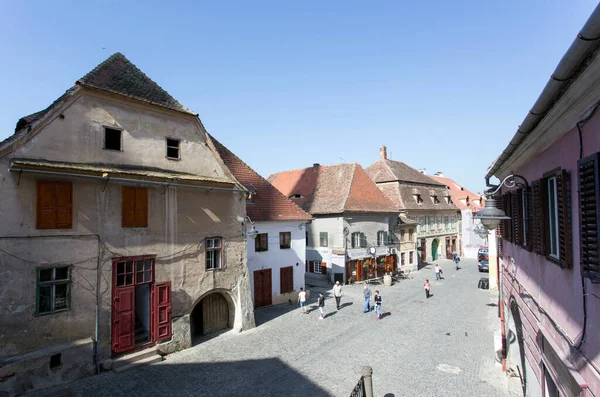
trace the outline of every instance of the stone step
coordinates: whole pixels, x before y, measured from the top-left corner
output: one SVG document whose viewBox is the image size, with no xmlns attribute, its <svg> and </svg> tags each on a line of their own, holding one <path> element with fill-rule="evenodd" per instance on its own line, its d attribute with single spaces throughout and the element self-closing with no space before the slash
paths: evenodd
<svg viewBox="0 0 600 397">
<path fill-rule="evenodd" d="M 113 362 L 113 369 L 116 371 L 123 367 L 125 367 L 138 362 L 144 360 L 148 358 L 158 358 L 160 362 L 162 358 L 157 352 L 156 347 L 146 349 L 127 354 L 115 359 Z"/>
<path fill-rule="evenodd" d="M 115 372 L 120 372 L 128 370 L 136 367 L 153 364 L 154 363 L 159 362 L 163 360 L 162 356 L 156 354 L 153 356 L 147 357 L 140 360 L 134 362 L 130 364 L 115 368 Z"/>
</svg>

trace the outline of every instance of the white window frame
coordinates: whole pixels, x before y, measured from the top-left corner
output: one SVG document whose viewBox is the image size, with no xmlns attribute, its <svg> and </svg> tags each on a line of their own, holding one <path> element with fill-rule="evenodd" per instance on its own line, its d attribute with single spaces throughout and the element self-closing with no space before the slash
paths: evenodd
<svg viewBox="0 0 600 397">
<path fill-rule="evenodd" d="M 377 236 L 377 242 L 378 246 L 386 245 L 387 241 L 386 236 L 386 231 L 378 231 Z"/>
<path fill-rule="evenodd" d="M 556 175 L 547 179 L 547 195 L 548 213 L 549 235 L 549 241 L 550 245 L 549 250 L 549 256 L 556 259 L 560 259 L 559 244 L 559 233 L 558 210 L 558 205 L 557 201 L 558 197 L 557 182 Z"/>
<path fill-rule="evenodd" d="M 435 230 L 435 225 L 436 217 L 434 216 L 429 216 L 429 230 L 431 231 Z"/>
<path fill-rule="evenodd" d="M 410 251 L 409 254 L 409 264 L 413 264 L 414 262 L 414 251 Z"/>
<path fill-rule="evenodd" d="M 405 252 L 401 252 L 401 258 L 400 263 L 401 261 L 401 266 L 405 266 L 406 264 L 406 254 Z"/>
<path fill-rule="evenodd" d="M 181 160 L 181 139 L 169 137 L 165 137 L 165 156 L 167 159 L 174 160 Z M 169 148 L 173 149 L 177 148 L 177 157 L 172 157 L 168 155 L 169 151 Z M 169 145 L 169 141 L 172 141 L 177 142 L 177 146 Z"/>
<path fill-rule="evenodd" d="M 314 261 L 313 264 L 313 273 L 316 273 L 321 274 L 322 272 L 322 262 L 318 261 Z"/>
<path fill-rule="evenodd" d="M 426 216 L 420 216 L 419 219 L 419 232 L 424 232 L 426 229 Z"/>
<path fill-rule="evenodd" d="M 205 249 L 206 253 L 206 265 L 205 263 L 206 270 L 211 270 L 218 269 L 222 268 L 222 252 L 223 254 L 222 239 L 219 237 L 212 237 L 206 239 L 206 245 Z M 218 263 L 215 263 L 215 257 L 218 251 Z"/>
<path fill-rule="evenodd" d="M 448 230 L 449 228 L 449 216 L 444 216 L 444 229 Z"/>
</svg>

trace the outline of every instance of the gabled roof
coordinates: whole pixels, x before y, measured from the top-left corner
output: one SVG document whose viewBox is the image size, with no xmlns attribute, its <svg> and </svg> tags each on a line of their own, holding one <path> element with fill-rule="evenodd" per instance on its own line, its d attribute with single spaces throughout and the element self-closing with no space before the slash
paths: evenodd
<svg viewBox="0 0 600 397">
<path fill-rule="evenodd" d="M 442 185 L 442 184 L 402 162 L 382 158 L 377 161 L 365 169 L 365 171 L 374 182 L 378 183 L 394 181 L 415 183 L 429 185 Z"/>
<path fill-rule="evenodd" d="M 307 221 L 312 219 L 312 217 L 284 195 L 223 145 L 213 137 L 209 135 L 220 157 L 236 179 L 248 189 L 255 192 L 252 202 L 246 204 L 247 214 L 253 222 L 262 221 L 271 221 L 292 220 Z"/>
<path fill-rule="evenodd" d="M 441 176 L 434 176 L 436 175 L 430 177 L 441 183 L 445 184 L 452 198 L 455 205 L 461 210 L 465 210 L 470 209 L 474 212 L 478 211 L 483 208 L 483 205 L 478 205 L 479 200 L 483 198 L 483 197 L 475 194 L 463 187 L 458 184 L 453 180 L 449 178 Z M 484 199 L 482 203 L 485 201 Z"/>
<path fill-rule="evenodd" d="M 394 205 L 377 187 L 369 178 L 359 164 L 353 163 L 327 166 L 320 166 L 316 164 L 312 167 L 299 170 L 281 172 L 270 176 L 269 181 L 287 197 L 300 196 L 293 201 L 298 203 L 304 210 L 312 214 L 335 214 L 347 212 L 368 212 L 383 213 L 398 212 Z"/>
<path fill-rule="evenodd" d="M 114 93 L 174 110 L 196 115 L 195 113 L 184 107 L 174 98 L 152 80 L 132 63 L 122 54 L 117 52 L 101 63 L 90 72 L 76 82 L 76 84 Z"/>
</svg>

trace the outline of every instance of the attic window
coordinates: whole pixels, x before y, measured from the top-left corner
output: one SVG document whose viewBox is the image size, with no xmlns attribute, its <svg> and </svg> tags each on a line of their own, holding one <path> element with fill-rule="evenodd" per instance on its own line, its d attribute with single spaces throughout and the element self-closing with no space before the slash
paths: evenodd
<svg viewBox="0 0 600 397">
<path fill-rule="evenodd" d="M 105 127 L 104 130 L 104 149 L 114 150 L 121 151 L 122 149 L 122 140 L 121 135 L 122 131 L 121 130 Z"/>
<path fill-rule="evenodd" d="M 180 159 L 180 140 L 176 139 L 166 138 L 166 157 L 170 159 Z"/>
<path fill-rule="evenodd" d="M 421 195 L 419 194 L 417 194 L 416 197 L 416 201 L 418 204 L 423 203 L 423 200 Z"/>
<path fill-rule="evenodd" d="M 300 194 L 295 194 L 289 197 L 292 199 L 300 199 L 304 197 Z"/>
<path fill-rule="evenodd" d="M 434 204 L 439 204 L 440 202 L 437 195 L 433 195 L 432 198 Z"/>
</svg>

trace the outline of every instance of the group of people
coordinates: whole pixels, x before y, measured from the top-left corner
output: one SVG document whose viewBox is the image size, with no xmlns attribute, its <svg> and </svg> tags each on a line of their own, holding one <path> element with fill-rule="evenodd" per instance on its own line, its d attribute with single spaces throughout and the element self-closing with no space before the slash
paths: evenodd
<svg viewBox="0 0 600 397">
<path fill-rule="evenodd" d="M 365 284 L 363 294 L 365 301 L 364 313 L 366 313 L 374 310 L 377 316 L 375 320 L 379 321 L 381 317 L 381 312 L 382 298 L 378 290 L 375 291 L 375 295 L 373 297 L 373 305 L 371 305 L 371 291 Z M 341 286 L 339 281 L 338 280 L 333 288 L 333 295 L 335 299 L 337 311 L 341 309 L 342 286 Z M 300 288 L 300 292 L 297 299 L 301 309 L 301 313 L 305 314 L 308 313 L 306 309 L 306 291 L 302 288 Z M 324 309 L 325 297 L 323 292 L 319 292 L 317 303 L 317 306 L 320 313 L 319 319 L 324 319 Z"/>
<path fill-rule="evenodd" d="M 381 317 L 381 312 L 382 298 L 378 290 L 375 290 L 375 294 L 373 296 L 373 305 L 371 302 L 372 293 L 369 287 L 366 284 L 363 289 L 363 294 L 365 301 L 363 313 L 367 313 L 374 310 L 376 314 L 376 320 L 379 321 Z M 335 299 L 337 311 L 341 308 L 340 304 L 342 295 L 342 287 L 337 280 L 333 288 L 333 295 Z M 302 314 L 308 313 L 306 309 L 306 291 L 302 287 L 298 296 L 298 302 L 300 306 Z M 319 296 L 317 302 L 317 306 L 320 313 L 319 319 L 324 319 L 324 309 L 325 297 L 323 292 L 319 292 Z M 439 264 L 436 264 L 434 270 L 436 280 L 440 280 L 443 279 L 443 272 Z M 428 278 L 424 283 L 424 289 L 427 300 L 430 297 L 431 285 Z M 457 270 L 459 270 L 460 257 L 453 252 L 453 261 L 455 264 Z"/>
</svg>

